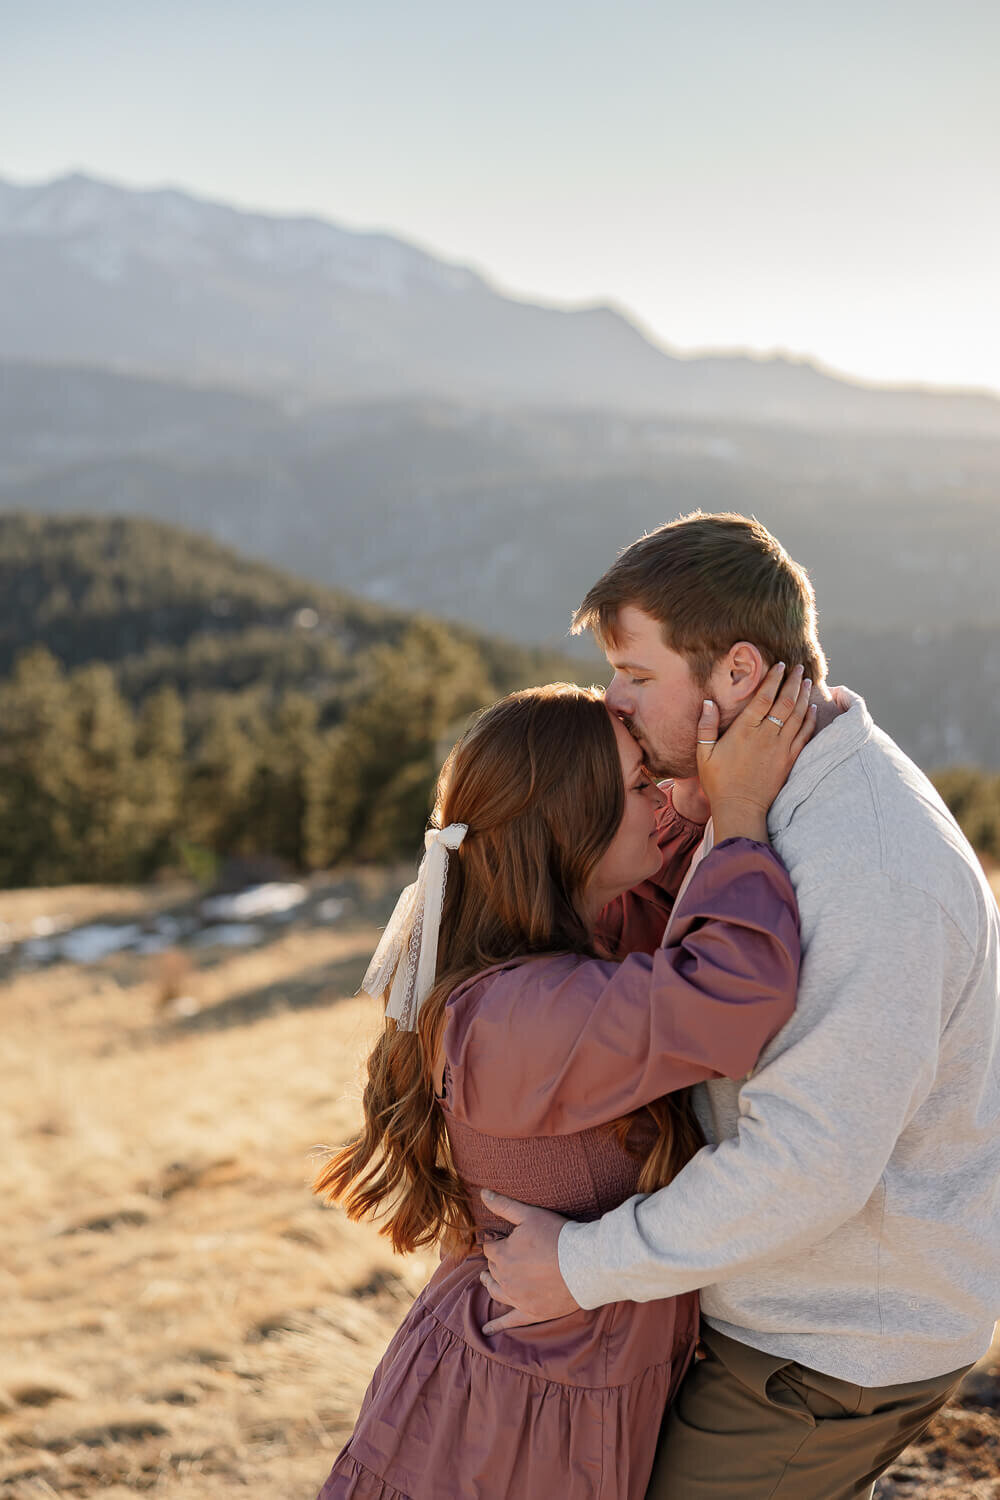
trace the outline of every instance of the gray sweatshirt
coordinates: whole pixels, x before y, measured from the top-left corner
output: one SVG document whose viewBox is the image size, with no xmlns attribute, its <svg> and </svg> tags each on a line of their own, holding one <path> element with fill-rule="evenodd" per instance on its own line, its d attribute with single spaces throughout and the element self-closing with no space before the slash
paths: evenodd
<svg viewBox="0 0 1000 1500">
<path fill-rule="evenodd" d="M 929 1379 L 972 1362 L 987 1349 L 1000 1308 L 1000 913 L 976 857 L 929 781 L 873 722 L 861 698 L 836 688 L 841 714 L 806 747 L 768 817 L 772 843 L 788 869 L 800 904 L 803 956 L 797 1011 L 742 1083 L 722 1079 L 697 1089 L 697 1107 L 708 1144 L 665 1189 L 627 1202 L 595 1223 L 565 1225 L 559 1237 L 559 1267 L 576 1300 L 588 1309 L 615 1300 L 648 1301 L 702 1287 L 702 1310 L 711 1326 L 751 1346 L 867 1387 Z"/>
</svg>

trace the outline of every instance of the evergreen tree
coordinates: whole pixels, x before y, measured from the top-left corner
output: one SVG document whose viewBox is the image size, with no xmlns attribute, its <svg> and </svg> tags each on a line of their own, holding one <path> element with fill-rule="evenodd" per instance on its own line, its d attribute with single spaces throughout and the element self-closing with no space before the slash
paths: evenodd
<svg viewBox="0 0 1000 1500">
<path fill-rule="evenodd" d="M 113 672 L 106 664 L 97 663 L 79 669 L 70 677 L 69 700 L 74 722 L 74 738 L 77 751 L 71 808 L 74 844 L 73 862 L 81 879 L 92 881 L 113 881 L 134 879 L 144 872 L 144 849 L 147 842 L 147 816 L 135 747 L 135 722 L 131 710 L 118 691 Z"/>
<path fill-rule="evenodd" d="M 76 729 L 66 676 L 56 659 L 42 646 L 21 655 L 10 678 L 0 686 L 0 819 L 4 832 L 0 845 L 0 885 L 11 886 L 61 882 L 75 878 L 73 802 L 75 786 L 79 779 Z"/>
<path fill-rule="evenodd" d="M 289 691 L 284 694 L 270 723 L 263 727 L 259 744 L 256 770 L 247 792 L 243 837 L 251 842 L 255 849 L 277 855 L 297 868 L 310 866 L 308 830 L 310 768 L 319 756 L 322 740 L 318 727 L 318 705 L 303 693 Z"/>
<path fill-rule="evenodd" d="M 249 798 L 259 763 L 260 714 L 256 705 L 234 695 L 220 695 L 212 700 L 210 714 L 195 750 L 187 779 L 183 833 L 187 841 L 222 854 L 256 852 L 244 836 Z"/>
<path fill-rule="evenodd" d="M 369 655 L 366 690 L 344 720 L 337 753 L 332 758 L 327 772 L 335 788 L 350 789 L 350 807 L 341 806 L 343 840 L 339 853 L 363 859 L 383 859 L 419 846 L 429 813 L 433 786 L 443 755 L 472 712 L 494 696 L 479 653 L 469 644 L 455 640 L 440 624 L 418 620 L 408 631 L 398 647 L 376 647 Z"/>
<path fill-rule="evenodd" d="M 151 873 L 172 860 L 180 831 L 185 780 L 185 723 L 183 703 L 174 687 L 166 686 L 151 694 L 145 701 L 138 716 L 136 731 L 137 776 L 144 810 L 144 834 L 142 856 L 144 873 Z"/>
</svg>

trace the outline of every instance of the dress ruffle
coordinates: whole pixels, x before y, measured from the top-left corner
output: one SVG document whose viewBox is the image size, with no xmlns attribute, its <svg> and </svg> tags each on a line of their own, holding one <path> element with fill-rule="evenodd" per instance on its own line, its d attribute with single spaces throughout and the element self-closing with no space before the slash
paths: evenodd
<svg viewBox="0 0 1000 1500">
<path fill-rule="evenodd" d="M 334 1464 L 318 1500 L 544 1500 L 572 1492 L 573 1500 L 642 1500 L 651 1469 L 662 1413 L 678 1367 L 670 1359 L 674 1344 L 670 1304 L 624 1304 L 567 1319 L 588 1318 L 599 1355 L 592 1367 L 590 1384 L 564 1383 L 531 1371 L 531 1352 L 520 1369 L 481 1350 L 441 1322 L 432 1303 L 454 1304 L 459 1268 L 442 1267 L 397 1331 L 372 1380 L 351 1439 Z M 611 1319 L 645 1320 L 639 1347 L 646 1348 L 650 1321 L 661 1307 L 662 1362 L 644 1364 L 625 1382 L 608 1386 L 601 1377 L 621 1358 L 623 1329 L 601 1327 Z M 464 1267 L 464 1275 L 478 1281 L 478 1267 Z M 561 1319 L 544 1326 L 551 1340 Z"/>
<path fill-rule="evenodd" d="M 380 1480 L 378 1476 L 344 1452 L 339 1456 L 319 1495 L 317 1500 L 413 1500 L 400 1491 Z"/>
</svg>

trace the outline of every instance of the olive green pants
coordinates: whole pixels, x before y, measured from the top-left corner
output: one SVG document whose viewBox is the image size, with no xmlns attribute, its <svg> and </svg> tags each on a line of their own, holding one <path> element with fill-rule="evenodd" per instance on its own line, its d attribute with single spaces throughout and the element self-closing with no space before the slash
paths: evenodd
<svg viewBox="0 0 1000 1500">
<path fill-rule="evenodd" d="M 925 1427 L 965 1374 L 967 1367 L 930 1380 L 872 1389 L 837 1379 L 739 1343 L 705 1325 L 701 1340 L 707 1356 L 693 1365 L 664 1421 L 646 1500 L 846 1500 L 871 1495 L 875 1480 Z"/>
</svg>

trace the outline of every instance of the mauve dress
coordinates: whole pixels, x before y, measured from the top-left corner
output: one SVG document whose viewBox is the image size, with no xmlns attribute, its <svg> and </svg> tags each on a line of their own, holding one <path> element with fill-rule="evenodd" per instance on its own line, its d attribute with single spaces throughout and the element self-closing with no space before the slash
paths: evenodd
<svg viewBox="0 0 1000 1500">
<path fill-rule="evenodd" d="M 486 1264 L 479 1246 L 485 1233 L 509 1233 L 511 1226 L 487 1212 L 478 1194 L 483 1185 L 581 1221 L 595 1219 L 635 1194 L 640 1162 L 620 1146 L 608 1123 L 672 1091 L 718 1075 L 742 1077 L 793 1010 L 799 960 L 797 907 L 787 874 L 770 849 L 747 840 L 727 840 L 706 856 L 679 905 L 669 947 L 656 947 L 675 891 L 703 830 L 668 809 L 660 817 L 664 864 L 659 879 L 605 913 L 606 940 L 655 947 L 618 962 L 570 956 L 545 957 L 487 971 L 462 985 L 447 1002 L 443 1109 L 456 1168 L 469 1190 L 479 1243 L 464 1258 L 444 1258 L 390 1342 L 366 1393 L 353 1434 L 335 1462 L 318 1500 L 640 1500 L 646 1492 L 662 1416 L 693 1354 L 698 1324 L 698 1294 L 641 1304 L 624 1301 L 484 1338 L 481 1326 L 503 1311 L 478 1280 Z M 651 1116 L 633 1126 L 632 1143 L 652 1142 Z"/>
</svg>

